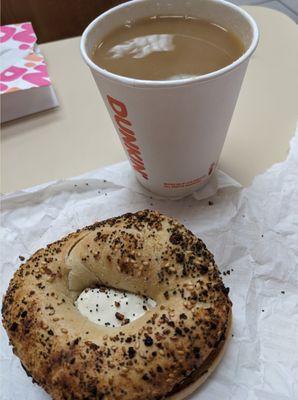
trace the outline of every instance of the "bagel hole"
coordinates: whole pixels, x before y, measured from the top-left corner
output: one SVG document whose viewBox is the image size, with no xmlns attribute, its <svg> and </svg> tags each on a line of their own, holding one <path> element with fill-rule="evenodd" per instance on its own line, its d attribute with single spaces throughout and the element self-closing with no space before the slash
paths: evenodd
<svg viewBox="0 0 298 400">
<path fill-rule="evenodd" d="M 92 322 L 99 325 L 112 328 L 117 328 L 130 323 L 134 321 L 156 306 L 156 302 L 151 298 L 133 293 L 104 286 L 86 288 L 82 291 L 75 301 L 75 305 L 81 315 L 85 316 Z"/>
</svg>

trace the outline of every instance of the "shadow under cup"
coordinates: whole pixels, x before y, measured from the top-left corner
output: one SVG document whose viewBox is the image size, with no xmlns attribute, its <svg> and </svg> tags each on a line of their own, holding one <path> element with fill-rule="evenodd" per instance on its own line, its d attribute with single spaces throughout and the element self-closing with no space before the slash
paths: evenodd
<svg viewBox="0 0 298 400">
<path fill-rule="evenodd" d="M 216 168 L 250 57 L 256 48 L 258 40 L 258 30 L 255 22 L 249 14 L 233 4 L 220 0 L 172 0 L 168 1 L 146 0 L 134 0 L 115 7 L 96 18 L 84 31 L 81 42 L 81 50 L 83 58 L 90 68 L 96 83 L 112 119 L 126 153 L 140 183 L 146 188 L 154 193 L 164 197 L 181 197 L 197 190 L 206 184 Z M 138 80 L 117 75 L 101 68 L 92 61 L 92 53 L 96 45 L 113 30 L 133 20 L 149 17 L 154 15 L 175 16 L 188 16 L 205 19 L 217 24 L 231 31 L 242 41 L 245 50 L 241 57 L 229 65 L 219 70 L 193 78 L 165 81 Z"/>
</svg>

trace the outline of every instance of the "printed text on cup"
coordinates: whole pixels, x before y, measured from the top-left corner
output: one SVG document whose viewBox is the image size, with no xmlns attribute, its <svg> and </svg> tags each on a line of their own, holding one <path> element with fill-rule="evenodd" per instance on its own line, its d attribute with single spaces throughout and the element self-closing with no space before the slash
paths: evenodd
<svg viewBox="0 0 298 400">
<path fill-rule="evenodd" d="M 148 180 L 148 175 L 146 171 L 144 163 L 142 158 L 140 149 L 136 142 L 136 138 L 135 134 L 132 129 L 128 128 L 132 126 L 132 124 L 127 118 L 128 114 L 127 109 L 124 103 L 108 95 L 107 98 L 110 106 L 114 113 L 114 119 L 120 135 L 123 141 L 123 143 L 126 149 L 132 165 L 136 172 L 142 175 L 144 179 Z"/>
</svg>

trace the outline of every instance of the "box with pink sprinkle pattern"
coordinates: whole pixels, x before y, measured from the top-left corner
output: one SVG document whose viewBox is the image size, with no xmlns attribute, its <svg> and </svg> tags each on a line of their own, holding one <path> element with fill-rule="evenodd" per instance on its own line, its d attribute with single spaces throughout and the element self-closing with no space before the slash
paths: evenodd
<svg viewBox="0 0 298 400">
<path fill-rule="evenodd" d="M 57 98 L 50 79 L 44 57 L 40 52 L 36 44 L 37 38 L 30 21 L 25 23 L 0 26 L 1 57 L 0 68 L 1 117 L 1 122 L 5 122 L 31 114 L 53 108 L 58 106 Z"/>
</svg>

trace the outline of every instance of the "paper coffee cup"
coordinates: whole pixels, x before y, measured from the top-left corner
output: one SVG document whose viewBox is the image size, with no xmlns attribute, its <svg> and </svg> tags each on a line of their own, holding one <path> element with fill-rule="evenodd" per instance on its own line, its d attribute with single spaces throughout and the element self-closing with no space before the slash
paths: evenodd
<svg viewBox="0 0 298 400">
<path fill-rule="evenodd" d="M 81 42 L 81 50 L 83 58 L 90 68 L 137 178 L 144 187 L 156 194 L 167 197 L 184 196 L 205 185 L 208 181 L 216 168 L 249 60 L 257 45 L 258 39 L 258 30 L 255 22 L 249 14 L 233 4 L 220 0 L 133 0 L 113 8 L 96 18 L 84 31 Z M 140 80 L 119 76 L 101 68 L 92 61 L 92 52 L 95 46 L 108 34 L 116 28 L 134 20 L 155 15 L 178 16 L 185 15 L 209 20 L 232 31 L 243 43 L 245 50 L 241 57 L 231 64 L 217 71 L 193 78 L 165 81 Z"/>
</svg>

